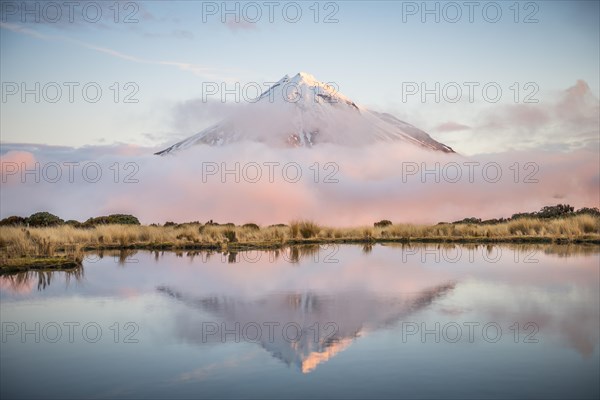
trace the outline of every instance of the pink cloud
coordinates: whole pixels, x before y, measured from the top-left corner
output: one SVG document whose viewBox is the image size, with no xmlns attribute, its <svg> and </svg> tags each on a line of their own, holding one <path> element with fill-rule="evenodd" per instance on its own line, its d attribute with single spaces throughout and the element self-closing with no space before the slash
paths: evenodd
<svg viewBox="0 0 600 400">
<path fill-rule="evenodd" d="M 13 215 L 28 215 L 34 211 L 49 210 L 66 219 L 86 219 L 91 216 L 110 213 L 132 213 L 146 223 L 195 220 L 242 223 L 255 222 L 260 224 L 287 223 L 292 219 L 307 218 L 329 225 L 346 226 L 372 223 L 383 218 L 398 222 L 431 223 L 454 220 L 470 216 L 489 218 L 508 216 L 520 211 L 533 211 L 550 204 L 569 203 L 576 207 L 599 207 L 600 176 L 598 170 L 599 156 L 597 152 L 586 150 L 567 152 L 516 152 L 474 157 L 439 154 L 395 144 L 383 144 L 354 148 L 326 145 L 308 149 L 275 149 L 262 144 L 242 143 L 220 148 L 199 146 L 172 157 L 128 155 L 127 150 L 111 151 L 111 155 L 99 156 L 92 151 L 90 160 L 100 165 L 103 172 L 102 179 L 95 183 L 82 180 L 80 170 L 76 170 L 75 182 L 71 183 L 64 178 L 59 182 L 19 182 L 2 191 L 2 217 Z M 72 156 L 40 153 L 34 155 L 42 164 L 49 160 L 60 163 L 63 159 L 72 160 Z M 123 180 L 132 169 L 124 170 L 127 163 L 134 163 L 138 171 L 131 176 L 132 181 Z M 266 162 L 279 163 L 270 182 Z M 257 170 L 252 165 L 260 167 L 261 177 L 256 183 L 243 177 L 252 178 Z M 218 167 L 217 174 L 202 176 L 207 166 Z M 465 163 L 478 163 L 473 170 L 473 180 L 469 181 L 469 170 Z M 240 166 L 238 173 L 221 174 L 225 169 L 234 170 L 237 162 Z M 114 166 L 117 162 L 120 173 L 115 184 Z M 296 174 L 296 167 L 303 174 L 297 182 L 292 181 Z M 283 166 L 297 163 L 284 175 Z M 494 182 L 497 166 L 502 174 L 498 181 Z M 328 175 L 338 182 L 324 182 Z M 458 181 L 452 182 L 459 171 L 462 175 Z M 486 165 L 490 168 L 485 177 L 483 169 Z M 80 168 L 88 161 L 80 160 Z M 533 182 L 525 183 L 527 176 Z"/>
<path fill-rule="evenodd" d="M 11 184 L 20 182 L 22 179 L 22 172 L 28 170 L 34 169 L 37 161 L 33 153 L 26 151 L 12 150 L 0 156 L 0 181 L 4 184 Z"/>
</svg>

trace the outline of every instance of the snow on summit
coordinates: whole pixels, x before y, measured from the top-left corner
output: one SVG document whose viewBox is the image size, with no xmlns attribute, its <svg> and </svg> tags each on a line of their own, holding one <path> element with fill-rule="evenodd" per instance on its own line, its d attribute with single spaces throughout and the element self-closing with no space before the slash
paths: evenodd
<svg viewBox="0 0 600 400">
<path fill-rule="evenodd" d="M 408 146 L 414 146 L 447 153 L 454 153 L 450 147 L 436 141 L 425 132 L 389 114 L 375 112 L 359 105 L 337 91 L 334 86 L 316 80 L 311 74 L 301 72 L 291 77 L 286 75 L 264 92 L 254 101 L 241 108 L 232 116 L 156 154 L 160 155 L 171 154 L 200 144 L 218 146 L 241 141 L 255 141 L 278 147 L 309 147 L 316 146 L 320 143 L 330 143 L 351 146 L 359 146 L 377 142 L 404 142 Z"/>
</svg>

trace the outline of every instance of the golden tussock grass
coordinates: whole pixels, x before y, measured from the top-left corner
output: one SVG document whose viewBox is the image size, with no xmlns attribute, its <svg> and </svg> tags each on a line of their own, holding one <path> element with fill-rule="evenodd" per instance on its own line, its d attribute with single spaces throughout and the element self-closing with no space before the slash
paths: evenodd
<svg viewBox="0 0 600 400">
<path fill-rule="evenodd" d="M 141 247 L 153 248 L 184 248 L 210 246 L 226 246 L 234 242 L 238 245 L 251 244 L 258 246 L 279 246 L 300 241 L 380 241 L 400 239 L 415 240 L 423 239 L 440 240 L 515 240 L 531 238 L 545 238 L 570 241 L 583 238 L 600 240 L 600 218 L 587 215 L 578 215 L 572 217 L 557 219 L 524 218 L 494 225 L 476 224 L 450 224 L 430 225 L 396 224 L 383 227 L 366 226 L 347 228 L 338 228 L 321 226 L 311 221 L 292 221 L 289 226 L 273 226 L 257 229 L 253 226 L 234 226 L 187 224 L 176 226 L 100 225 L 90 229 L 75 228 L 67 225 L 42 228 L 0 227 L 0 255 L 2 259 L 21 257 L 49 257 L 59 255 L 76 256 L 86 249 Z"/>
</svg>

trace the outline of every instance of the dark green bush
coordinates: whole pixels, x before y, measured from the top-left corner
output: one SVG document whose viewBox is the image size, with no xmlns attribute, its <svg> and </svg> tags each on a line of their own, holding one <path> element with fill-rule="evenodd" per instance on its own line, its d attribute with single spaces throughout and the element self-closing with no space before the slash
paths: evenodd
<svg viewBox="0 0 600 400">
<path fill-rule="evenodd" d="M 21 226 L 26 225 L 27 221 L 27 218 L 22 217 L 18 216 L 11 216 L 0 220 L 0 226 Z"/>
<path fill-rule="evenodd" d="M 59 217 L 48 212 L 40 212 L 30 215 L 27 219 L 27 224 L 31 227 L 39 227 L 56 226 L 64 224 L 64 221 Z"/>
<path fill-rule="evenodd" d="M 541 209 L 537 214 L 537 218 L 557 218 L 572 215 L 575 208 L 567 204 L 558 204 L 554 206 L 546 206 Z"/>
<path fill-rule="evenodd" d="M 480 218 L 472 217 L 469 218 L 465 218 L 461 220 L 457 221 L 454 221 L 453 224 L 478 224 L 482 222 L 482 221 Z"/>
<path fill-rule="evenodd" d="M 248 228 L 254 230 L 259 230 L 260 228 L 257 224 L 253 223 L 247 223 L 242 226 L 244 228 Z"/>
<path fill-rule="evenodd" d="M 81 222 L 74 220 L 67 220 L 65 223 L 65 225 L 67 225 L 71 226 L 75 228 L 81 228 L 83 224 Z"/>
<path fill-rule="evenodd" d="M 102 216 L 90 218 L 84 222 L 83 226 L 92 226 L 110 224 L 135 225 L 140 225 L 139 220 L 135 216 L 124 214 L 113 214 L 106 216 Z"/>
<path fill-rule="evenodd" d="M 536 218 L 536 214 L 538 213 L 532 212 L 525 212 L 521 213 L 517 213 L 512 215 L 510 219 L 514 220 L 522 218 Z"/>
<path fill-rule="evenodd" d="M 523 218 L 559 218 L 574 215 L 573 211 L 574 209 L 573 207 L 567 204 L 559 204 L 552 206 L 545 206 L 538 212 L 528 212 L 513 214 L 511 217 L 512 220 Z"/>
<path fill-rule="evenodd" d="M 376 222 L 374 223 L 374 227 L 384 228 L 384 227 L 392 225 L 392 222 L 388 220 L 382 220 L 378 222 Z"/>
<path fill-rule="evenodd" d="M 580 215 L 585 214 L 597 217 L 600 217 L 600 210 L 597 208 L 591 208 L 585 207 L 576 211 L 575 214 Z"/>
</svg>

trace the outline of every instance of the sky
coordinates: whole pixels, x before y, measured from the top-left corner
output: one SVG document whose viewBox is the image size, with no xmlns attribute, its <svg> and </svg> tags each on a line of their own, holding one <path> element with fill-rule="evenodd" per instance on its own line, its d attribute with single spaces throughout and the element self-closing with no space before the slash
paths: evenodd
<svg viewBox="0 0 600 400">
<path fill-rule="evenodd" d="M 516 82 L 520 93 L 519 105 L 529 93 L 540 105 L 582 80 L 597 99 L 599 90 L 599 10 L 597 1 L 569 2 L 550 1 L 514 3 L 475 2 L 471 9 L 458 2 L 370 2 L 352 1 L 330 2 L 278 2 L 266 7 L 264 2 L 229 2 L 169 1 L 126 2 L 79 2 L 72 10 L 58 1 L 59 8 L 43 2 L 2 2 L 0 38 L 3 91 L 1 127 L 2 141 L 78 146 L 119 142 L 151 146 L 167 143 L 205 128 L 211 121 L 199 121 L 192 127 L 177 121 L 177 105 L 203 96 L 203 84 L 214 82 L 231 91 L 252 81 L 264 85 L 304 70 L 322 81 L 335 83 L 341 93 L 370 108 L 393 113 L 426 130 L 464 152 L 488 151 L 437 128 L 447 122 L 470 126 L 475 123 L 473 115 L 493 104 L 485 100 L 481 87 L 487 83 L 497 83 L 502 91 L 499 104 L 515 104 Z M 433 94 L 421 99 L 421 83 L 431 90 L 455 82 L 463 91 L 459 101 L 453 103 L 455 86 L 437 102 Z M 97 103 L 91 103 L 84 97 L 83 86 L 95 82 L 103 91 Z M 35 92 L 35 82 L 40 83 L 40 102 L 31 94 L 21 98 L 21 84 Z M 54 84 L 44 96 L 43 86 L 53 82 L 60 87 L 62 96 L 54 103 L 49 102 L 57 92 Z M 403 97 L 408 84 L 418 84 L 419 93 Z M 479 83 L 471 97 L 465 82 Z M 65 82 L 75 82 L 72 102 Z M 127 94 L 138 103 L 124 103 Z M 96 85 L 89 89 L 93 100 Z M 114 103 L 118 86 L 120 98 Z M 212 99 L 219 102 L 222 96 L 216 95 Z M 246 97 L 254 96 L 250 87 Z M 232 95 L 224 100 L 235 101 Z"/>
<path fill-rule="evenodd" d="M 486 216 L 497 216 L 526 206 L 535 208 L 568 196 L 564 189 L 574 184 L 570 199 L 576 205 L 597 206 L 598 179 L 600 64 L 600 10 L 598 1 L 446 2 L 375 1 L 297 2 L 104 1 L 52 2 L 18 2 L 1 0 L 0 5 L 0 72 L 2 84 L 0 119 L 0 155 L 9 162 L 82 160 L 113 156 L 109 161 L 148 167 L 140 173 L 156 172 L 145 157 L 209 126 L 222 117 L 215 105 L 247 102 L 257 95 L 256 86 L 266 88 L 283 77 L 304 71 L 336 86 L 340 92 L 362 106 L 391 114 L 422 129 L 466 157 L 499 159 L 508 167 L 515 161 L 539 160 L 540 166 L 560 160 L 564 168 L 577 164 L 583 178 L 575 184 L 566 169 L 559 178 L 523 201 L 505 199 L 501 208 L 481 198 L 428 216 L 425 208 L 417 221 L 458 217 L 475 207 Z M 8 187 L 12 178 L 3 178 L 4 187 L 2 217 L 44 207 L 39 197 L 24 200 L 29 186 Z M 340 175 L 348 177 L 347 195 L 354 201 L 336 218 L 350 224 L 366 184 L 381 196 L 395 192 L 396 187 L 372 188 L 375 183 L 342 170 Z M 61 190 L 53 189 L 51 208 L 79 218 L 101 211 L 136 210 L 129 202 L 117 202 L 115 195 L 90 208 L 59 206 Z M 315 203 L 323 193 L 306 190 L 292 201 L 299 207 Z M 306 167 L 335 153 L 323 150 L 311 156 L 299 155 Z M 250 161 L 269 150 L 242 150 L 241 160 Z M 394 209 L 393 202 L 365 217 L 364 221 Z M 169 218 L 163 208 L 161 212 L 145 210 L 145 218 Z M 252 216 L 256 220 L 269 220 L 269 206 Z M 361 156 L 365 171 L 373 170 L 375 160 Z M 404 152 L 400 148 L 388 165 L 392 168 Z M 281 211 L 276 222 L 298 215 Z M 317 218 L 324 218 L 315 205 L 308 214 Z M 213 158 L 206 150 L 198 150 L 196 157 Z M 218 93 L 208 96 L 207 85 L 218 87 Z M 338 162 L 343 166 L 353 161 L 344 155 Z M 224 217 L 231 214 L 231 203 L 229 211 L 213 210 Z M 430 204 L 416 197 L 411 205 Z M 558 191 L 550 187 L 557 182 L 564 184 Z M 193 201 L 199 193 L 193 192 L 187 201 Z M 486 193 L 480 186 L 472 193 Z M 177 213 L 182 220 L 190 214 Z M 376 159 L 373 151 L 363 152 Z M 431 189 L 422 189 L 425 198 Z M 185 201 L 181 209 L 191 209 Z"/>
</svg>

